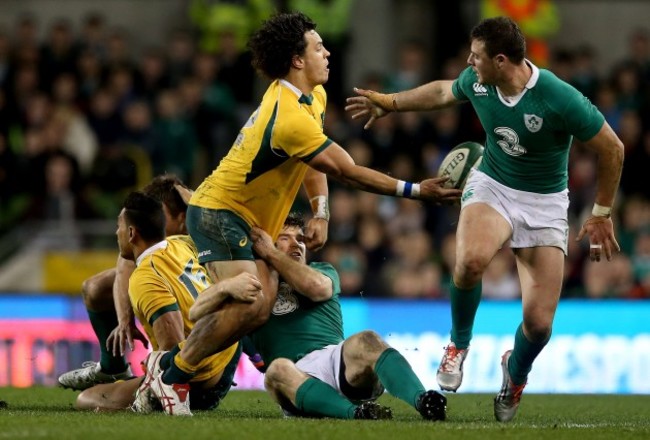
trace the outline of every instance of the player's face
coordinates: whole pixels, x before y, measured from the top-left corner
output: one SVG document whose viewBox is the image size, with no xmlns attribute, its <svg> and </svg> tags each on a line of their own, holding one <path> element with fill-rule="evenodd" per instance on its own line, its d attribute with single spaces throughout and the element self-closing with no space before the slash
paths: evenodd
<svg viewBox="0 0 650 440">
<path fill-rule="evenodd" d="M 119 249 L 120 257 L 130 260 L 134 260 L 133 251 L 129 240 L 130 238 L 130 229 L 127 225 L 124 216 L 124 208 L 120 213 L 118 217 L 116 235 Z"/>
<path fill-rule="evenodd" d="M 294 226 L 289 226 L 282 229 L 276 241 L 276 247 L 281 251 L 298 262 L 306 263 L 306 246 L 304 242 L 304 236 L 303 231 L 300 227 Z"/>
<path fill-rule="evenodd" d="M 478 40 L 473 40 L 471 43 L 470 54 L 467 61 L 477 75 L 479 83 L 484 84 L 494 85 L 496 78 L 496 70 L 493 59 L 488 56 L 485 50 L 485 42 Z"/>
<path fill-rule="evenodd" d="M 309 83 L 313 86 L 320 85 L 326 83 L 329 76 L 328 59 L 330 52 L 324 47 L 322 39 L 314 29 L 305 33 L 305 38 L 307 45 L 303 54 L 300 58 L 304 61 L 304 72 Z"/>
</svg>

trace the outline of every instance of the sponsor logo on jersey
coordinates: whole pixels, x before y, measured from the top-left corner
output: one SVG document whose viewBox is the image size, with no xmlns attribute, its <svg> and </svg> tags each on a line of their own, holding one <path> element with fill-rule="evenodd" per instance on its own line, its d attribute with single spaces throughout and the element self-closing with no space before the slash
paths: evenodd
<svg viewBox="0 0 650 440">
<path fill-rule="evenodd" d="M 199 251 L 198 256 L 199 258 L 204 256 L 211 255 L 211 250 L 205 250 L 200 252 Z"/>
<path fill-rule="evenodd" d="M 494 129 L 494 133 L 502 138 L 496 142 L 501 148 L 505 153 L 511 156 L 520 156 L 527 153 L 527 149 L 519 144 L 519 138 L 516 132 L 512 129 L 508 127 L 498 127 Z"/>
<path fill-rule="evenodd" d="M 239 246 L 242 247 L 246 246 L 246 245 L 248 242 L 248 237 L 246 236 L 239 241 Z"/>
<path fill-rule="evenodd" d="M 530 132 L 535 133 L 539 131 L 542 127 L 543 122 L 543 118 L 533 114 L 524 114 L 524 122 L 526 127 Z"/>
<path fill-rule="evenodd" d="M 285 282 L 281 282 L 278 287 L 278 292 L 277 299 L 273 307 L 272 312 L 273 315 L 284 315 L 293 312 L 298 309 L 299 305 L 298 299 L 294 293 L 292 288 Z"/>
<path fill-rule="evenodd" d="M 487 88 L 483 85 L 477 82 L 476 81 L 473 85 L 474 95 L 477 96 L 487 96 L 488 92 Z"/>
</svg>

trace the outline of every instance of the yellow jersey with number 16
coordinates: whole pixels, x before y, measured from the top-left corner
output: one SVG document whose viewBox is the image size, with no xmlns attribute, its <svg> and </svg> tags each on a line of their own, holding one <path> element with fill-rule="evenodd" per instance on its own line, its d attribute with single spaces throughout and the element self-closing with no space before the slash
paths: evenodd
<svg viewBox="0 0 650 440">
<path fill-rule="evenodd" d="M 129 280 L 129 296 L 135 315 L 140 322 L 154 350 L 159 350 L 159 345 L 154 335 L 153 324 L 163 314 L 173 311 L 180 311 L 183 320 L 184 334 L 186 339 L 195 324 L 189 318 L 189 311 L 197 296 L 210 285 L 208 275 L 198 261 L 196 248 L 190 237 L 186 235 L 171 236 L 149 248 L 137 259 L 137 266 Z M 238 344 L 234 345 L 202 361 L 194 381 L 205 380 L 221 372 L 233 356 Z"/>
</svg>

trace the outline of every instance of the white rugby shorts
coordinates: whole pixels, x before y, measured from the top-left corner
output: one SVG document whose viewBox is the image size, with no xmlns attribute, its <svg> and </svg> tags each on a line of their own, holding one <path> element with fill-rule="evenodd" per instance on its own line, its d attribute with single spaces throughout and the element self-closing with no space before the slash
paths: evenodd
<svg viewBox="0 0 650 440">
<path fill-rule="evenodd" d="M 342 349 L 344 341 L 336 345 L 328 345 L 322 349 L 313 351 L 308 354 L 296 362 L 296 367 L 308 375 L 320 380 L 335 388 L 339 394 L 344 395 L 339 379 L 340 373 Z M 371 395 L 367 400 L 375 400 L 382 394 L 384 390 L 378 380 Z"/>
<path fill-rule="evenodd" d="M 512 248 L 527 248 L 545 246 L 559 247 L 567 256 L 568 226 L 568 208 L 569 204 L 568 189 L 557 193 L 541 194 L 517 190 L 501 184 L 481 171 L 473 169 L 468 177 L 461 200 L 461 210 L 474 203 L 485 203 L 497 211 L 511 225 L 512 233 L 510 240 L 506 243 Z"/>
</svg>

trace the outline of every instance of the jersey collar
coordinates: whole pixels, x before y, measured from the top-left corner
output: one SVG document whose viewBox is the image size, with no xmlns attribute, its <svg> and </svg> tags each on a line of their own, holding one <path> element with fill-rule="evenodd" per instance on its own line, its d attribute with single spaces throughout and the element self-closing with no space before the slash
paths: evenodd
<svg viewBox="0 0 650 440">
<path fill-rule="evenodd" d="M 504 98 L 498 87 L 496 87 L 498 97 L 501 102 L 505 105 L 509 107 L 514 107 L 518 103 L 528 90 L 533 88 L 536 84 L 539 78 L 540 72 L 538 67 L 533 64 L 529 59 L 524 59 L 525 63 L 531 68 L 532 74 L 521 93 L 516 96 L 508 97 L 508 99 Z"/>
<path fill-rule="evenodd" d="M 163 240 L 153 245 L 145 250 L 136 260 L 136 266 L 139 266 L 142 260 L 146 257 L 154 252 L 159 249 L 166 249 L 166 248 L 168 244 L 167 240 Z"/>
<path fill-rule="evenodd" d="M 532 89 L 536 84 L 539 78 L 540 74 L 539 68 L 535 65 L 529 60 L 525 59 L 526 64 L 528 64 L 532 71 L 531 78 L 530 76 L 529 80 L 525 86 L 526 89 Z"/>
<path fill-rule="evenodd" d="M 305 95 L 296 87 L 292 84 L 286 80 L 282 79 L 278 81 L 283 85 L 288 88 L 295 93 L 298 98 L 298 102 L 301 103 L 308 104 L 306 105 L 311 105 L 313 101 L 313 95 Z"/>
</svg>

